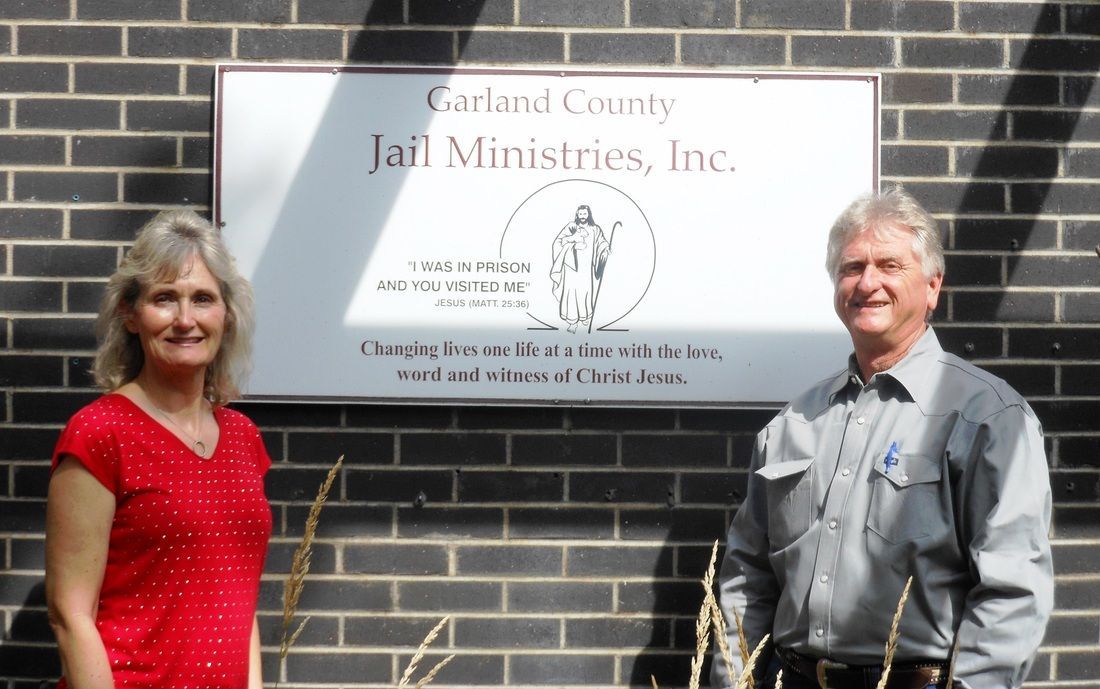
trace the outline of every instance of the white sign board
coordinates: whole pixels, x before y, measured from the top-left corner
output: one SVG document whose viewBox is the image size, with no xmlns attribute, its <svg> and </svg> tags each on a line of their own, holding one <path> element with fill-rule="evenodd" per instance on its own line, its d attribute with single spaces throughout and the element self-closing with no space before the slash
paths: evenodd
<svg viewBox="0 0 1100 689">
<path fill-rule="evenodd" d="M 827 231 L 838 212 L 854 197 L 878 187 L 879 80 L 876 75 L 845 74 L 536 70 L 224 65 L 218 69 L 215 145 L 215 215 L 257 296 L 259 320 L 249 398 L 306 400 L 341 399 L 417 402 L 726 406 L 781 402 L 843 364 L 851 346 L 831 307 L 831 286 L 823 266 Z"/>
</svg>

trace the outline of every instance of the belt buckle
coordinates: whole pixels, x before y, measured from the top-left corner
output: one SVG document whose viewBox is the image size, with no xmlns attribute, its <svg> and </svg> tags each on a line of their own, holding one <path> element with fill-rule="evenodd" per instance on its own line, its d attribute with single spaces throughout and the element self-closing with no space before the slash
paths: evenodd
<svg viewBox="0 0 1100 689">
<path fill-rule="evenodd" d="M 846 664 L 833 661 L 826 658 L 820 658 L 816 664 L 816 676 L 820 689 L 828 689 L 826 673 L 830 670 L 839 669 L 845 669 L 848 667 Z"/>
</svg>

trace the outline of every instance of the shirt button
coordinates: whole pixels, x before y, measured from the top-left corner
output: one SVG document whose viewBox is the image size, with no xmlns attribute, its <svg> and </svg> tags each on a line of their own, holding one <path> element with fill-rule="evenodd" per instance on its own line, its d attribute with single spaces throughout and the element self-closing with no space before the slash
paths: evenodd
<svg viewBox="0 0 1100 689">
<path fill-rule="evenodd" d="M 829 578 L 828 574 L 822 574 L 820 577 L 820 582 L 824 584 L 828 582 Z"/>
<path fill-rule="evenodd" d="M 865 417 L 860 416 L 856 419 L 856 423 L 859 425 L 863 425 L 865 422 Z"/>
<path fill-rule="evenodd" d="M 903 473 L 900 478 L 901 482 L 905 482 L 909 480 L 909 478 L 908 474 L 904 473 Z"/>
<path fill-rule="evenodd" d="M 829 521 L 828 525 L 830 529 L 836 529 L 838 525 L 838 521 L 834 519 Z"/>
<path fill-rule="evenodd" d="M 842 473 L 842 476 L 848 476 L 851 472 L 850 468 L 844 468 L 841 473 Z"/>
</svg>

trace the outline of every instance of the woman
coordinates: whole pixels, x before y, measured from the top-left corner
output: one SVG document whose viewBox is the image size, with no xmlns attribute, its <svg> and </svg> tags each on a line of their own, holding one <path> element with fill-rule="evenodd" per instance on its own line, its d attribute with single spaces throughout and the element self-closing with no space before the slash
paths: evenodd
<svg viewBox="0 0 1100 689">
<path fill-rule="evenodd" d="M 50 623 L 57 637 L 64 675 L 60 688 L 139 687 L 261 688 L 260 649 L 255 613 L 258 588 L 271 527 L 271 513 L 263 491 L 263 475 L 271 463 L 255 424 L 223 405 L 237 394 L 237 384 L 247 369 L 254 320 L 252 292 L 213 226 L 191 211 L 162 212 L 142 228 L 133 247 L 108 283 L 97 323 L 100 344 L 92 371 L 106 394 L 75 414 L 63 432 L 55 450 L 47 503 L 46 588 Z"/>
</svg>

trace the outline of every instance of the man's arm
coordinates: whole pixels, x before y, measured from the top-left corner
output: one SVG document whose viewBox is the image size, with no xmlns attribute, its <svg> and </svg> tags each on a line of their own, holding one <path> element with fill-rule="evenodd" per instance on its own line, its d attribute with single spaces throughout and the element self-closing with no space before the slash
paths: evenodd
<svg viewBox="0 0 1100 689">
<path fill-rule="evenodd" d="M 726 547 L 718 579 L 720 606 L 726 619 L 728 641 L 734 673 L 739 674 L 743 668 L 739 648 L 735 611 L 741 618 L 750 653 L 764 635 L 771 633 L 779 591 L 779 586 L 768 560 L 769 548 L 767 536 L 767 499 L 765 482 L 754 472 L 765 463 L 766 428 L 757 438 L 749 473 L 747 495 L 731 523 Z M 715 646 L 710 682 L 713 688 L 733 687 L 738 677 L 730 677 L 725 662 Z"/>
<path fill-rule="evenodd" d="M 970 689 L 1019 687 L 1025 679 L 1043 636 L 1053 605 L 1053 569 L 1048 535 L 1050 524 L 1051 494 L 1041 428 L 1037 419 L 1020 406 L 1012 406 L 990 417 L 981 426 L 960 485 L 961 504 L 957 508 L 963 541 L 968 548 L 975 585 L 969 592 L 958 632 L 960 646 L 955 675 L 960 685 Z"/>
</svg>

